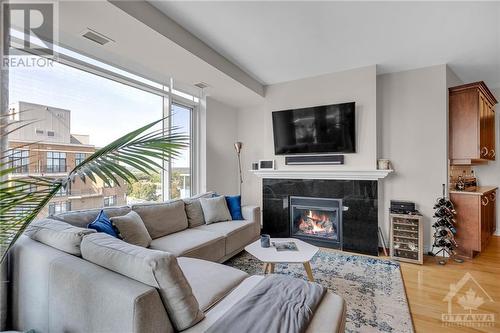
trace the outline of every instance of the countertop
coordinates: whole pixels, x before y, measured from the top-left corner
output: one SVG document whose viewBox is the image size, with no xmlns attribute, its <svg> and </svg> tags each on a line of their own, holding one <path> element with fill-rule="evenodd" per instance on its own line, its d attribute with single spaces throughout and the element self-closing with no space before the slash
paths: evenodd
<svg viewBox="0 0 500 333">
<path fill-rule="evenodd" d="M 498 187 L 494 186 L 477 186 L 479 187 L 475 187 L 469 190 L 459 191 L 454 189 L 450 189 L 449 193 L 452 194 L 459 194 L 478 195 L 482 195 L 488 192 L 498 189 Z"/>
</svg>

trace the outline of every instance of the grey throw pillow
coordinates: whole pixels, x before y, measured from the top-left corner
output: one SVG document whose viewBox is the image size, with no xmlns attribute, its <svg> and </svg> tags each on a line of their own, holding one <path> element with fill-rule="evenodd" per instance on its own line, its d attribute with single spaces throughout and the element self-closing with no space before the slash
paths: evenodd
<svg viewBox="0 0 500 333">
<path fill-rule="evenodd" d="M 220 197 L 208 198 L 199 198 L 201 204 L 206 225 L 215 222 L 228 221 L 232 220 L 226 201 L 224 196 L 218 196 Z"/>
<path fill-rule="evenodd" d="M 188 221 L 189 228 L 193 228 L 205 224 L 204 216 L 203 215 L 203 211 L 199 199 L 202 198 L 212 198 L 215 192 L 204 192 L 206 193 L 199 194 L 190 198 L 184 199 L 186 213 Z"/>
<path fill-rule="evenodd" d="M 144 247 L 148 247 L 151 243 L 152 239 L 147 230 L 141 218 L 136 212 L 132 211 L 127 214 L 123 216 L 111 217 L 110 219 L 112 223 L 118 230 L 121 238 L 127 243 Z"/>
<path fill-rule="evenodd" d="M 168 315 L 177 331 L 182 331 L 194 325 L 205 317 L 200 309 L 198 301 L 193 294 L 192 289 L 179 266 L 175 256 L 167 252 L 147 249 L 129 244 L 104 233 L 98 233 L 84 237 L 81 245 L 83 258 L 91 262 L 151 286 L 157 288 Z"/>
<path fill-rule="evenodd" d="M 138 213 L 142 220 L 151 237 L 154 239 L 183 230 L 188 228 L 188 220 L 186 214 L 184 202 L 180 200 L 167 201 L 169 202 L 155 203 L 137 204 L 132 206 L 132 210 Z"/>
<path fill-rule="evenodd" d="M 94 232 L 96 230 L 77 227 L 71 225 L 65 222 L 49 219 L 42 219 L 34 222 L 30 224 L 24 233 L 32 239 L 60 250 L 67 253 L 79 256 L 81 256 L 80 246 L 83 236 Z"/>
</svg>

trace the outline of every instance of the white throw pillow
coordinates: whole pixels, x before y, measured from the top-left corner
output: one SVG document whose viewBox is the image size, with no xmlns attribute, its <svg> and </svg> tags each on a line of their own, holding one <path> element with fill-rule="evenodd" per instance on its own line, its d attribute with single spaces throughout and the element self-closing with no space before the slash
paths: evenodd
<svg viewBox="0 0 500 333">
<path fill-rule="evenodd" d="M 215 222 L 228 221 L 232 220 L 231 215 L 229 210 L 224 196 L 217 196 L 219 197 L 207 198 L 199 198 L 201 204 L 205 221 L 206 224 L 210 224 Z"/>
</svg>

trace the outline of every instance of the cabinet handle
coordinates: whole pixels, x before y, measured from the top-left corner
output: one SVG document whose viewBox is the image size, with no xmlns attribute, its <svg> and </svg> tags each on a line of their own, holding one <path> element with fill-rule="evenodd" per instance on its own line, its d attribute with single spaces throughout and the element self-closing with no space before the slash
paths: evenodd
<svg viewBox="0 0 500 333">
<path fill-rule="evenodd" d="M 493 158 L 494 156 L 495 158 L 495 152 L 496 151 L 492 150 L 489 152 L 489 156 Z"/>
<path fill-rule="evenodd" d="M 484 206 L 488 205 L 489 201 L 487 197 L 486 196 L 482 198 L 481 201 L 482 205 Z"/>
<path fill-rule="evenodd" d="M 482 147 L 481 150 L 481 156 L 486 156 L 488 155 L 488 151 L 487 147 Z"/>
<path fill-rule="evenodd" d="M 491 193 L 490 195 L 490 199 L 491 201 L 495 201 L 496 199 L 496 193 Z"/>
</svg>

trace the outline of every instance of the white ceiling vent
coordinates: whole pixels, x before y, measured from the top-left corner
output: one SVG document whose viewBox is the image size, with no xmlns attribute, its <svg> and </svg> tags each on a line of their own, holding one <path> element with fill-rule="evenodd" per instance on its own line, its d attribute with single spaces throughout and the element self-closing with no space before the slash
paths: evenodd
<svg viewBox="0 0 500 333">
<path fill-rule="evenodd" d="M 203 89 L 207 88 L 209 85 L 207 83 L 203 82 L 199 82 L 195 84 L 193 85 L 199 88 L 202 89 Z"/>
<path fill-rule="evenodd" d="M 114 40 L 96 31 L 89 28 L 86 29 L 86 30 L 82 32 L 82 36 L 88 39 L 101 45 L 104 45 L 110 42 L 114 42 Z"/>
</svg>

